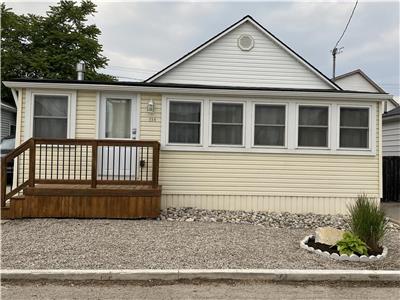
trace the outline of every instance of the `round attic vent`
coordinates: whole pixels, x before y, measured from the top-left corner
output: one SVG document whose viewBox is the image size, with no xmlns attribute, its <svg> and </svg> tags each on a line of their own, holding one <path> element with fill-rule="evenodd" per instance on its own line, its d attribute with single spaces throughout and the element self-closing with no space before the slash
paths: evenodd
<svg viewBox="0 0 400 300">
<path fill-rule="evenodd" d="M 238 46 L 241 50 L 246 51 L 247 51 L 251 50 L 254 46 L 254 41 L 253 37 L 247 34 L 242 34 L 244 35 L 239 36 L 238 41 Z"/>
</svg>

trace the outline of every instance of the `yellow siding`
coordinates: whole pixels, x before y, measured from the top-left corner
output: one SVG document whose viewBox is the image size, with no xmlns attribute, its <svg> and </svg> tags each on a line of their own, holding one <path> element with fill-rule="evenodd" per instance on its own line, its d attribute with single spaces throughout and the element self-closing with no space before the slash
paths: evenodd
<svg viewBox="0 0 400 300">
<path fill-rule="evenodd" d="M 75 134 L 76 138 L 96 138 L 96 129 L 97 121 L 96 123 L 97 97 L 97 92 L 93 91 L 77 91 L 76 116 L 76 130 Z"/>
<path fill-rule="evenodd" d="M 376 109 L 377 113 L 376 156 L 296 154 L 279 154 L 185 151 L 162 150 L 160 160 L 160 183 L 163 187 L 162 206 L 190 206 L 213 209 L 268 210 L 279 211 L 333 213 L 346 213 L 346 204 L 351 202 L 361 193 L 366 193 L 377 200 L 380 196 L 381 190 L 380 172 L 381 140 L 380 110 Z M 140 94 L 140 140 L 160 140 L 161 132 L 161 94 Z M 77 91 L 76 138 L 96 138 L 96 127 L 97 93 L 92 91 Z M 25 90 L 22 95 L 21 116 L 21 140 L 24 136 L 25 110 Z M 155 114 L 147 113 L 147 105 L 151 98 L 155 105 Z"/>
<path fill-rule="evenodd" d="M 145 140 L 155 140 L 160 141 L 161 129 L 161 95 L 155 94 L 142 94 L 140 98 L 141 98 L 140 109 L 141 114 L 140 119 L 140 139 Z M 147 105 L 152 98 L 156 110 L 152 113 L 147 112 Z"/>
<path fill-rule="evenodd" d="M 345 213 L 347 204 L 353 201 L 361 193 L 366 193 L 377 200 L 380 194 L 379 163 L 380 152 L 379 145 L 380 119 L 379 108 L 377 114 L 376 156 L 295 154 L 231 153 L 233 152 L 197 152 L 162 150 L 160 161 L 160 183 L 163 187 L 163 206 L 187 206 L 218 209 L 265 210 L 302 212 L 335 213 Z M 147 103 L 150 97 L 142 95 L 142 105 L 141 128 L 142 138 L 147 139 L 160 138 L 161 119 L 157 122 L 148 122 L 148 115 L 145 111 Z M 160 109 L 161 105 L 158 99 L 155 106 Z"/>
</svg>

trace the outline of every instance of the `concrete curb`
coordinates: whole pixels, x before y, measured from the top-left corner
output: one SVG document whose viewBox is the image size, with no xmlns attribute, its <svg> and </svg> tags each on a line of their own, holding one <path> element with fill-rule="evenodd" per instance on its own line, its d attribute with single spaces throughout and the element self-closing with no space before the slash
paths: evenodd
<svg viewBox="0 0 400 300">
<path fill-rule="evenodd" d="M 222 280 L 220 279 L 241 280 L 257 280 L 280 281 L 384 281 L 400 282 L 400 271 L 350 270 L 300 270 L 278 269 L 191 269 L 151 270 L 75 270 L 59 270 L 1 270 L 1 280 L 95 280 L 106 281 L 113 280 L 130 281 L 153 280 L 164 280 L 169 281 L 185 279 Z"/>
</svg>

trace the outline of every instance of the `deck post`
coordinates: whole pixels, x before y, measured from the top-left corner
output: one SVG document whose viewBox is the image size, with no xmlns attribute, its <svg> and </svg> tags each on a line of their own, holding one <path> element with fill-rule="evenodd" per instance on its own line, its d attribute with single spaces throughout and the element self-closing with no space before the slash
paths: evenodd
<svg viewBox="0 0 400 300">
<path fill-rule="evenodd" d="M 152 173 L 152 184 L 153 188 L 156 188 L 158 186 L 159 172 L 159 160 L 160 148 L 160 144 L 159 142 L 155 142 L 153 148 L 153 154 Z"/>
<path fill-rule="evenodd" d="M 31 139 L 30 143 L 29 162 L 29 185 L 30 187 L 34 187 L 35 185 L 35 174 L 36 156 L 36 144 L 34 139 Z"/>
<path fill-rule="evenodd" d="M 7 174 L 6 172 L 7 168 L 7 164 L 6 159 L 7 158 L 3 157 L 1 159 L 1 207 L 5 207 L 6 201 L 6 192 L 7 178 Z"/>
<path fill-rule="evenodd" d="M 92 157 L 91 182 L 91 186 L 92 188 L 96 188 L 97 184 L 97 163 L 98 143 L 97 141 L 93 141 L 92 146 Z"/>
</svg>

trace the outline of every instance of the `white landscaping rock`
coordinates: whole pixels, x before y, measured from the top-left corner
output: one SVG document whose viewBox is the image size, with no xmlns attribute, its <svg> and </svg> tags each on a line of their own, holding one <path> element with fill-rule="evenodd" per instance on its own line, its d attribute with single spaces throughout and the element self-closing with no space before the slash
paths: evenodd
<svg viewBox="0 0 400 300">
<path fill-rule="evenodd" d="M 336 244 L 337 242 L 343 238 L 343 234 L 346 232 L 329 226 L 327 227 L 318 227 L 316 230 L 316 237 L 315 241 L 318 243 L 326 244 L 331 246 Z"/>
<path fill-rule="evenodd" d="M 363 255 L 359 256 L 355 254 L 353 254 L 349 256 L 346 254 L 339 255 L 335 253 L 330 254 L 330 253 L 326 251 L 322 251 L 319 249 L 314 249 L 314 248 L 307 245 L 309 239 L 314 238 L 313 236 L 306 236 L 300 243 L 300 247 L 310 252 L 315 253 L 323 257 L 327 258 L 331 258 L 335 260 L 343 261 L 360 262 L 374 262 L 380 260 L 381 260 L 387 256 L 388 249 L 384 245 L 382 253 L 376 256 L 374 255 L 369 256 Z"/>
</svg>

